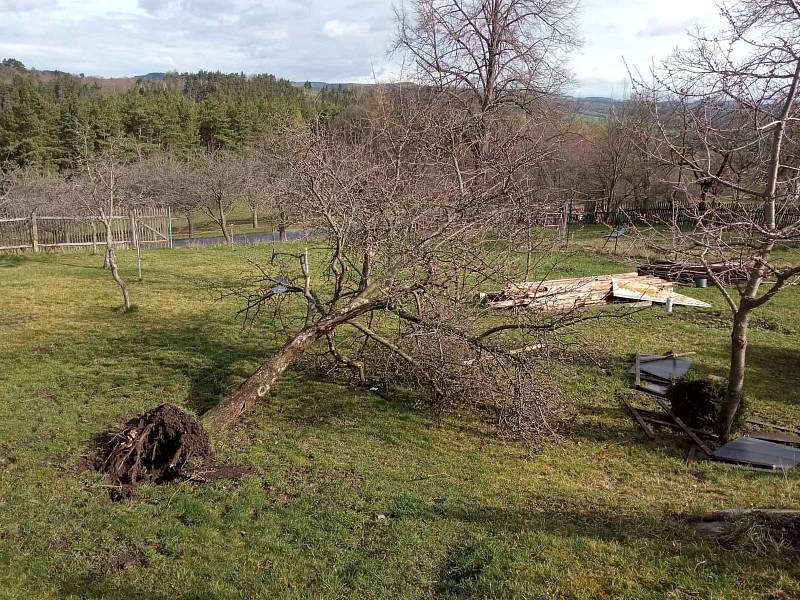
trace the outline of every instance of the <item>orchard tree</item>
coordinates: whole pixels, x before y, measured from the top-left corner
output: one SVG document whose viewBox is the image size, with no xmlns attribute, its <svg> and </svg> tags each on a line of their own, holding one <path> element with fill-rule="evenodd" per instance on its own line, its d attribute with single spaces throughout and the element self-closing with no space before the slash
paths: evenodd
<svg viewBox="0 0 800 600">
<path fill-rule="evenodd" d="M 649 97 L 651 111 L 659 126 L 654 154 L 672 169 L 672 182 L 681 213 L 692 216 L 694 227 L 688 233 L 675 221 L 663 239 L 652 242 L 661 248 L 702 262 L 725 300 L 732 317 L 730 361 L 727 399 L 717 427 L 721 437 L 728 438 L 742 398 L 745 379 L 748 332 L 754 312 L 796 281 L 800 266 L 796 245 L 800 235 L 800 172 L 798 87 L 800 83 L 800 5 L 794 0 L 741 0 L 721 8 L 728 27 L 717 35 L 696 34 L 689 48 L 678 52 L 653 73 L 653 83 L 637 81 L 638 92 Z M 747 280 L 736 290 L 727 290 L 708 264 L 722 259 L 747 268 Z"/>
<path fill-rule="evenodd" d="M 249 175 L 246 161 L 239 155 L 226 150 L 213 150 L 202 154 L 191 161 L 187 180 L 188 192 L 198 199 L 198 207 L 218 225 L 227 244 L 233 244 L 232 234 L 228 221 L 229 212 L 237 201 L 245 200 L 249 191 Z"/>
<path fill-rule="evenodd" d="M 548 119 L 551 97 L 568 78 L 561 67 L 563 55 L 577 43 L 573 35 L 574 3 L 561 1 L 492 0 L 461 2 L 417 1 L 399 15 L 395 50 L 414 60 L 417 86 L 413 91 L 376 89 L 371 113 L 342 133 L 313 127 L 290 133 L 282 168 L 289 182 L 283 187 L 306 228 L 324 231 L 325 242 L 314 251 L 276 257 L 273 265 L 263 267 L 255 290 L 245 291 L 247 316 L 269 312 L 285 323 L 287 297 L 296 296 L 305 304 L 304 317 L 287 342 L 230 396 L 210 411 L 215 427 L 229 426 L 267 395 L 282 372 L 320 340 L 335 360 L 363 374 L 364 361 L 342 352 L 335 338 L 340 327 L 353 329 L 364 338 L 363 347 L 378 346 L 403 363 L 405 371 L 448 400 L 480 397 L 515 416 L 516 430 L 549 431 L 560 411 L 544 398 L 534 376 L 537 363 L 528 352 L 512 354 L 503 348 L 503 335 L 510 331 L 532 333 L 554 328 L 553 324 L 532 324 L 533 315 L 508 314 L 502 324 L 485 328 L 485 311 L 474 304 L 478 288 L 526 277 L 519 267 L 516 243 L 522 229 L 529 237 L 531 215 L 547 208 L 540 199 L 558 140 Z M 323 273 L 315 272 L 313 256 L 323 253 Z"/>
<path fill-rule="evenodd" d="M 120 312 L 129 312 L 132 306 L 128 284 L 120 274 L 116 258 L 115 247 L 119 242 L 115 238 L 114 220 L 127 210 L 138 205 L 142 198 L 142 189 L 131 166 L 124 160 L 129 151 L 124 147 L 124 143 L 118 139 L 112 139 L 107 141 L 105 150 L 98 154 L 85 153 L 80 162 L 79 170 L 71 180 L 76 200 L 83 215 L 99 220 L 105 231 L 105 266 L 110 270 L 113 280 L 119 288 L 123 302 Z"/>
</svg>

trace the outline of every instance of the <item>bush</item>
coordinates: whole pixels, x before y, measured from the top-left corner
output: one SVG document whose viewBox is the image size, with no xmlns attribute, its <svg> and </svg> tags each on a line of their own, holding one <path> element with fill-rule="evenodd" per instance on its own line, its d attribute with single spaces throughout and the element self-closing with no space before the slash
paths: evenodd
<svg viewBox="0 0 800 600">
<path fill-rule="evenodd" d="M 690 427 L 701 429 L 715 430 L 727 395 L 727 385 L 722 382 L 712 381 L 707 379 L 683 378 L 674 384 L 667 395 L 674 413 Z M 743 397 L 731 428 L 731 432 L 737 432 L 741 430 L 745 423 L 746 403 Z"/>
</svg>

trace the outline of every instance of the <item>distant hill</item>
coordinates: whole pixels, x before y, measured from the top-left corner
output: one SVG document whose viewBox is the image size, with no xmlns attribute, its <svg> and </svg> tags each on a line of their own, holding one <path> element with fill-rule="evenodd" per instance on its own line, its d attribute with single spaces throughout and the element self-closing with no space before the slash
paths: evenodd
<svg viewBox="0 0 800 600">
<path fill-rule="evenodd" d="M 600 118 L 608 116 L 616 108 L 622 107 L 626 101 L 612 98 L 591 96 L 587 97 L 569 96 L 565 98 L 569 112 L 592 118 Z M 134 86 L 136 80 L 157 81 L 163 81 L 166 77 L 166 72 L 150 72 L 142 75 L 127 77 L 106 78 L 86 76 L 85 79 L 95 82 L 103 90 L 117 92 Z M 367 89 L 375 85 L 366 83 L 311 81 L 311 89 L 316 92 L 326 88 L 334 90 L 341 89 Z M 39 73 L 46 77 L 53 77 L 67 75 L 67 73 L 57 70 L 40 70 Z M 299 88 L 304 87 L 305 81 L 291 81 L 292 85 Z"/>
<path fill-rule="evenodd" d="M 612 110 L 620 107 L 624 105 L 625 101 L 606 97 L 586 97 L 568 96 L 566 99 L 569 110 L 577 114 L 589 117 L 605 117 L 611 114 Z M 310 81 L 312 91 L 318 91 L 325 88 L 331 89 L 348 88 L 369 88 L 375 84 L 344 83 L 315 81 Z M 305 82 L 293 81 L 291 84 L 297 87 L 304 87 Z"/>
<path fill-rule="evenodd" d="M 605 117 L 611 114 L 614 109 L 623 107 L 626 101 L 604 97 L 569 97 L 568 100 L 572 105 L 572 112 L 585 116 L 592 117 Z"/>
<path fill-rule="evenodd" d="M 140 75 L 135 77 L 137 79 L 145 80 L 160 81 L 165 79 L 167 73 L 161 72 L 152 72 L 144 75 Z"/>
</svg>

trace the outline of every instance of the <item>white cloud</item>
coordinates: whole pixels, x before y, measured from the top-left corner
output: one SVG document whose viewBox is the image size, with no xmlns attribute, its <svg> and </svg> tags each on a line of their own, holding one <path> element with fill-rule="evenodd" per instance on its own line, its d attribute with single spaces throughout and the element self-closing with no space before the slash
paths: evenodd
<svg viewBox="0 0 800 600">
<path fill-rule="evenodd" d="M 31 67 L 106 76 L 176 69 L 184 72 L 202 69 L 236 72 L 266 72 L 298 81 L 359 82 L 387 81 L 404 75 L 385 55 L 395 26 L 392 4 L 401 0 L 0 0 L 0 58 L 11 55 Z M 580 32 L 586 40 L 583 49 L 575 53 L 570 65 L 578 80 L 572 92 L 581 95 L 620 95 L 625 92 L 627 75 L 626 63 L 645 72 L 651 63 L 667 56 L 678 45 L 686 42 L 685 32 L 700 24 L 715 28 L 720 22 L 714 0 L 582 0 Z"/>
<path fill-rule="evenodd" d="M 0 11 L 19 12 L 27 12 L 54 8 L 57 4 L 57 0 L 0 0 Z"/>
<path fill-rule="evenodd" d="M 322 30 L 324 35 L 333 39 L 339 39 L 362 35 L 368 32 L 368 25 L 363 23 L 346 22 L 336 19 L 325 21 Z"/>
</svg>

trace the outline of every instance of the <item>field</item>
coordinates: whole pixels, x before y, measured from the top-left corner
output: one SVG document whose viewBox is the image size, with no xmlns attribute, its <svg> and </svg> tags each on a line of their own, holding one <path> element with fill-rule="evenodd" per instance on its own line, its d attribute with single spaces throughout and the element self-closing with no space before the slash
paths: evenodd
<svg viewBox="0 0 800 600">
<path fill-rule="evenodd" d="M 752 530 L 746 542 L 722 545 L 699 538 L 680 516 L 729 507 L 797 507 L 800 502 L 800 476 L 756 473 L 702 461 L 685 466 L 683 439 L 670 433 L 647 442 L 621 407 L 619 395 L 629 393 L 625 370 L 632 351 L 689 351 L 701 371 L 724 376 L 728 341 L 724 308 L 714 289 L 688 292 L 712 303 L 719 312 L 647 309 L 624 320 L 599 321 L 581 333 L 581 342 L 597 360 L 577 360 L 565 372 L 567 394 L 578 403 L 579 416 L 565 440 L 546 442 L 532 452 L 519 442 L 503 439 L 483 415 L 429 409 L 398 393 L 389 399 L 292 370 L 281 382 L 268 402 L 247 416 L 239 429 L 214 441 L 220 461 L 253 466 L 252 476 L 200 486 L 186 482 L 139 489 L 129 501 L 110 502 L 103 478 L 83 466 L 88 443 L 103 430 L 159 403 L 171 402 L 200 413 L 230 390 L 279 343 L 265 325 L 243 331 L 233 300 L 220 300 L 214 286 L 233 281 L 246 269 L 246 260 L 265 256 L 265 246 L 150 251 L 144 255 L 144 281 L 130 283 L 135 312 L 117 315 L 118 293 L 98 257 L 83 254 L 0 256 L 0 573 L 0 596 L 11 598 L 628 598 L 788 599 L 800 597 L 800 560 Z M 784 424 L 800 422 L 800 290 L 793 288 L 759 312 L 751 337 L 747 391 L 755 414 Z M 632 266 L 595 253 L 558 255 L 558 276 L 628 271 Z M 134 255 L 120 254 L 122 273 L 134 280 Z"/>
</svg>

